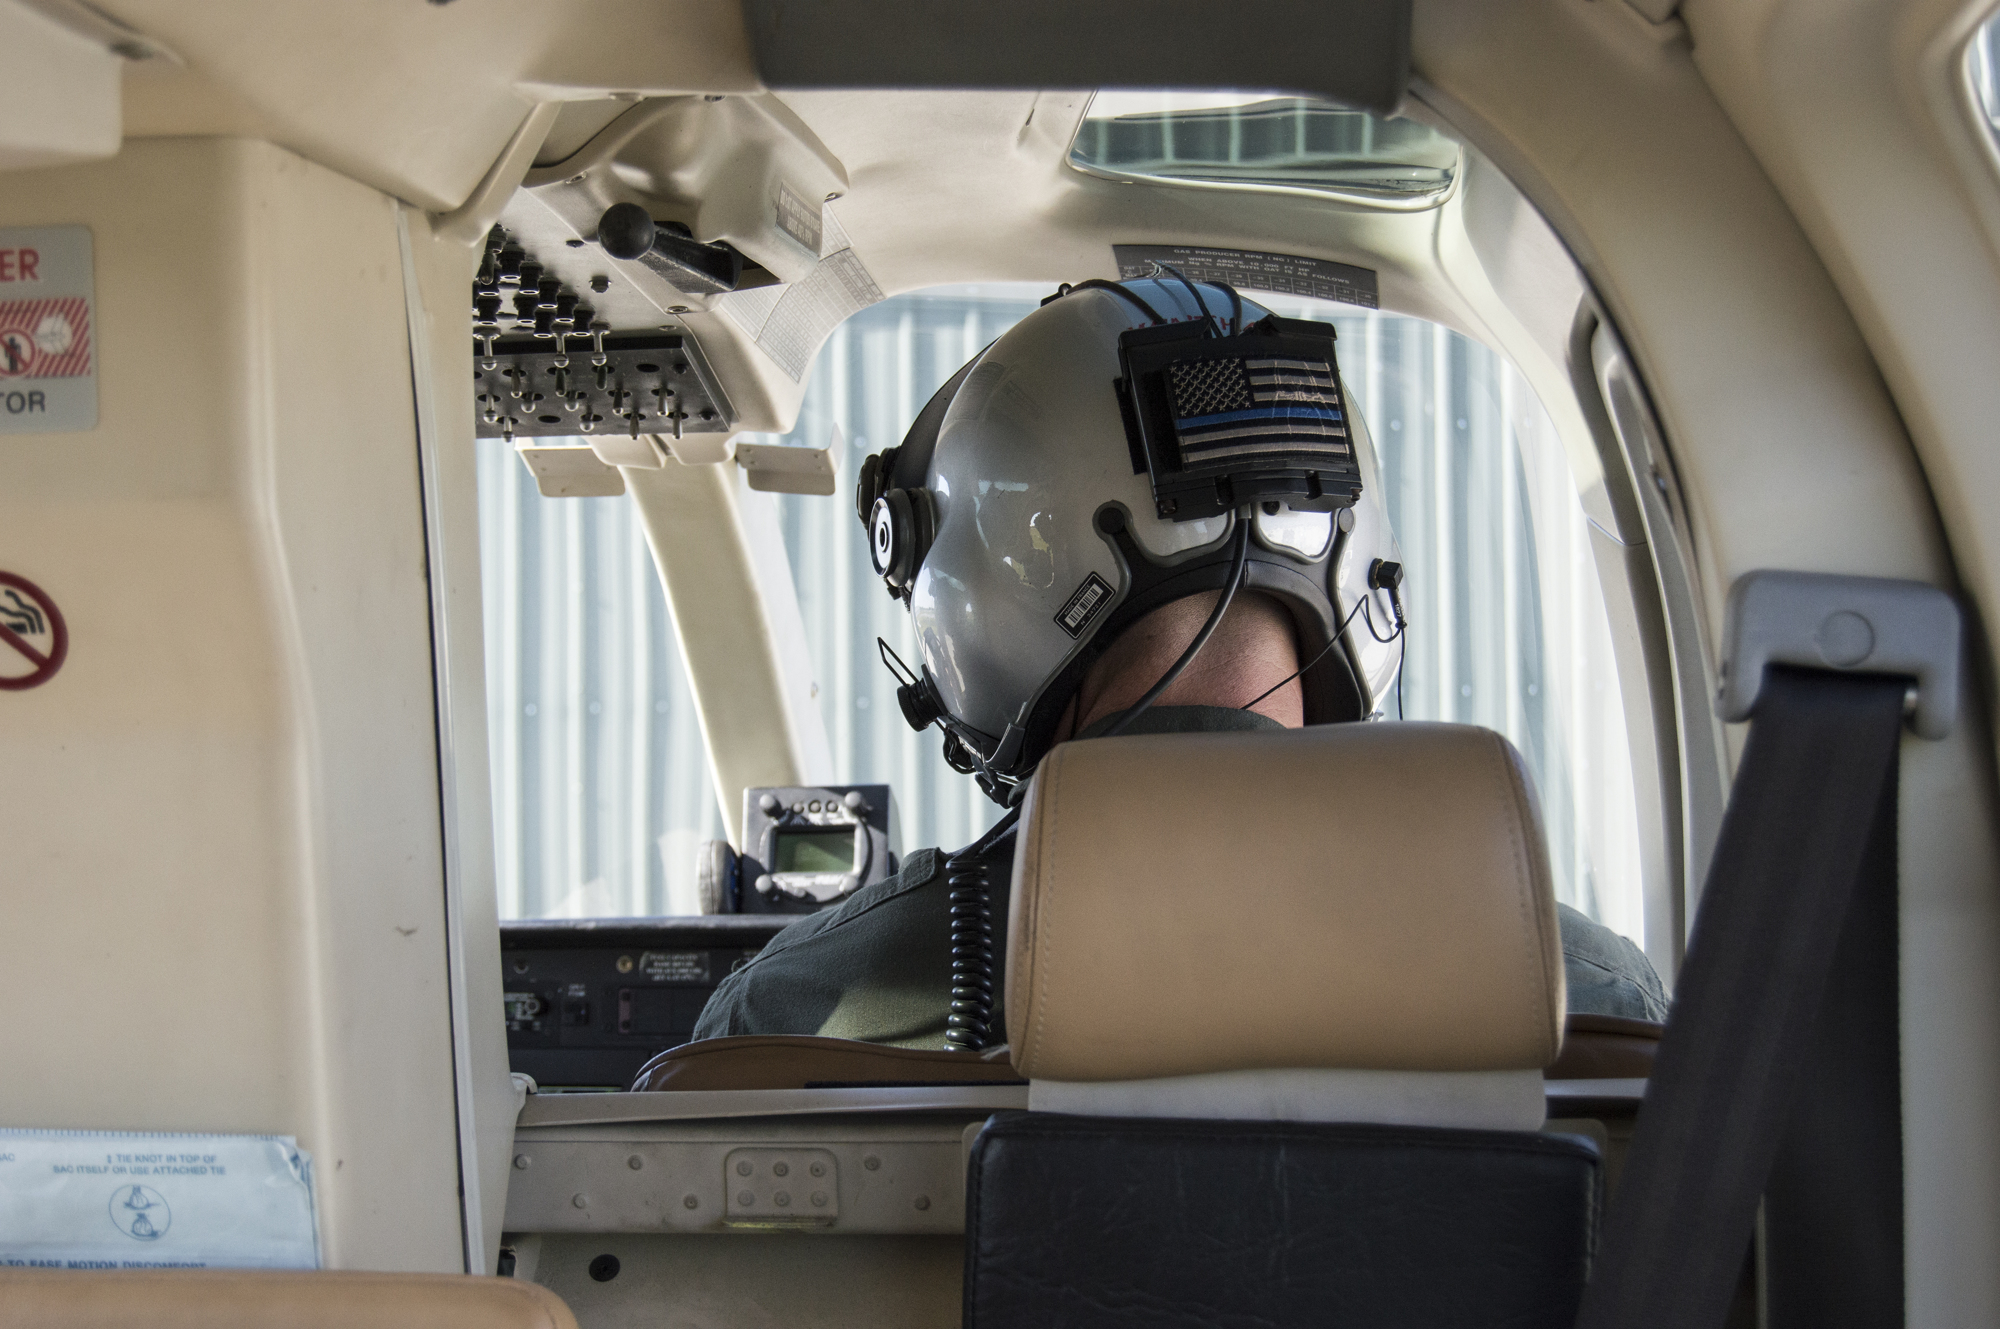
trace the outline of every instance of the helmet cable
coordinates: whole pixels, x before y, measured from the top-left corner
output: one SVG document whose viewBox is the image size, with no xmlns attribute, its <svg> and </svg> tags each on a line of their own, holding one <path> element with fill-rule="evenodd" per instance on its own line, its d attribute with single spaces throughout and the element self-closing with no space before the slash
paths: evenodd
<svg viewBox="0 0 2000 1329">
<path fill-rule="evenodd" d="M 1254 698 L 1237 709 L 1249 710 L 1287 684 L 1298 678 L 1315 666 L 1332 651 L 1356 614 L 1361 612 L 1366 603 L 1365 598 L 1356 603 L 1331 634 L 1328 643 L 1305 664 Z"/>
<path fill-rule="evenodd" d="M 1243 302 L 1240 294 L 1235 287 L 1226 283 L 1212 283 L 1217 285 L 1230 296 L 1232 309 L 1231 320 L 1231 335 L 1240 335 L 1243 330 Z"/>
<path fill-rule="evenodd" d="M 951 996 L 945 1039 L 949 1050 L 979 1051 L 989 1044 L 995 992 L 991 877 L 995 849 L 1016 830 L 1020 810 L 1018 805 L 1010 809 L 983 837 L 946 858 L 945 869 L 949 908 L 952 967 Z M 1207 621 L 1177 661 L 1103 737 L 1119 734 L 1179 677 L 1217 629 L 1243 579 L 1247 560 L 1250 523 L 1239 517 L 1230 577 Z"/>
<path fill-rule="evenodd" d="M 1169 274 L 1180 281 L 1193 297 L 1202 317 L 1209 322 L 1211 330 L 1209 335 L 1217 335 L 1214 326 L 1216 317 L 1208 308 L 1199 288 L 1193 283 L 1177 268 L 1155 261 L 1154 266 L 1156 278 L 1159 273 Z"/>
<path fill-rule="evenodd" d="M 878 636 L 877 640 L 879 657 L 884 665 L 892 674 L 900 685 L 911 685 L 918 682 L 918 676 L 894 651 L 882 637 Z"/>
<path fill-rule="evenodd" d="M 1397 720 L 1407 719 L 1404 707 L 1403 681 L 1407 662 L 1407 634 L 1399 633 L 1402 639 L 1402 644 L 1399 648 L 1399 655 L 1396 685 L 1397 709 Z"/>
<path fill-rule="evenodd" d="M 1374 626 L 1372 611 L 1368 610 L 1369 599 L 1365 596 L 1360 602 L 1363 612 L 1363 616 L 1371 636 L 1379 643 L 1386 645 L 1394 642 L 1405 633 L 1407 625 L 1399 613 L 1394 621 L 1395 625 L 1391 633 L 1386 636 L 1381 635 Z"/>
<path fill-rule="evenodd" d="M 1247 560 L 1251 522 L 1239 515 L 1235 550 L 1228 582 L 1206 622 L 1180 657 L 1142 697 L 1113 725 L 1100 736 L 1111 737 L 1120 734 L 1141 714 L 1152 706 L 1190 664 L 1212 635 L 1226 613 L 1243 579 Z"/>
<path fill-rule="evenodd" d="M 1121 283 L 1098 278 L 1093 278 L 1073 284 L 1064 283 L 1053 298 L 1059 298 L 1075 291 L 1089 289 L 1102 289 L 1111 291 L 1129 301 L 1154 324 L 1165 324 L 1170 321 L 1162 316 L 1143 298 Z"/>
<path fill-rule="evenodd" d="M 1385 645 L 1404 639 L 1401 655 L 1407 655 L 1407 623 L 1399 596 L 1402 574 L 1401 565 L 1378 559 L 1370 571 L 1371 590 L 1362 596 L 1334 630 L 1327 644 L 1304 665 L 1238 709 L 1248 710 L 1319 663 L 1334 647 L 1357 613 L 1362 614 L 1370 634 L 1377 642 Z M 1379 590 L 1388 593 L 1394 614 L 1395 628 L 1387 638 L 1377 632 L 1369 606 L 1373 593 Z M 1398 673 L 1398 712 L 1401 719 L 1401 678 L 1402 660 L 1399 654 Z"/>
</svg>

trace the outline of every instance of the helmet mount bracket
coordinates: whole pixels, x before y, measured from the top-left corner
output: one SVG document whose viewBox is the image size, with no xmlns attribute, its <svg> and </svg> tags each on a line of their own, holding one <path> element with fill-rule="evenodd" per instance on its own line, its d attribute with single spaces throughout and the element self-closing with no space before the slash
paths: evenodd
<svg viewBox="0 0 2000 1329">
<path fill-rule="evenodd" d="M 1362 484 L 1329 324 L 1267 315 L 1239 334 L 1216 336 L 1213 320 L 1130 329 L 1119 336 L 1121 405 L 1136 462 L 1142 457 L 1151 478 L 1157 517 L 1176 523 L 1212 518 L 1244 504 L 1275 501 L 1299 511 L 1327 512 L 1350 506 L 1360 498 Z"/>
</svg>

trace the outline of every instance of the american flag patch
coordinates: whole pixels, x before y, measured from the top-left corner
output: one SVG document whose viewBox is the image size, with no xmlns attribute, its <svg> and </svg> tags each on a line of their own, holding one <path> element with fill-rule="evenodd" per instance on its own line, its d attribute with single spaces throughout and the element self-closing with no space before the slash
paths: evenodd
<svg viewBox="0 0 2000 1329">
<path fill-rule="evenodd" d="M 1175 431 L 1185 465 L 1274 452 L 1347 457 L 1351 454 L 1338 385 L 1330 364 L 1325 360 L 1285 357 L 1248 357 L 1177 362 L 1168 366 L 1167 376 Z"/>
</svg>

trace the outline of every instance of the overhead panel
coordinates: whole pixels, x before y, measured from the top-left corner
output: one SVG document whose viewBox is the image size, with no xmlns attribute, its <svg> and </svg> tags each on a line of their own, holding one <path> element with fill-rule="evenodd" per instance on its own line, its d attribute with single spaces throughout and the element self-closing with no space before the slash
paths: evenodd
<svg viewBox="0 0 2000 1329">
<path fill-rule="evenodd" d="M 110 157 L 121 144 L 121 56 L 97 35 L 15 0 L 0 0 L 0 170 L 46 166 Z"/>
</svg>

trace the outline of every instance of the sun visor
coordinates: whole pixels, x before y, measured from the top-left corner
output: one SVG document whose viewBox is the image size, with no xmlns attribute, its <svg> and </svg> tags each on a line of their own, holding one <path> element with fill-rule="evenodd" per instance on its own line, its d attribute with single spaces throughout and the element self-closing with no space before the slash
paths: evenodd
<svg viewBox="0 0 2000 1329">
<path fill-rule="evenodd" d="M 1399 107 L 1409 79 L 1412 0 L 1266 0 L 1253 7 L 1219 5 L 1210 0 L 1153 0 L 1143 5 L 1097 0 L 1020 0 L 1004 5 L 942 4 L 932 0 L 872 0 L 866 5 L 820 0 L 746 0 L 744 7 L 756 69 L 764 85 L 776 89 L 1260 88 L 1310 95 L 1389 115 Z"/>
</svg>

